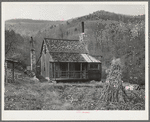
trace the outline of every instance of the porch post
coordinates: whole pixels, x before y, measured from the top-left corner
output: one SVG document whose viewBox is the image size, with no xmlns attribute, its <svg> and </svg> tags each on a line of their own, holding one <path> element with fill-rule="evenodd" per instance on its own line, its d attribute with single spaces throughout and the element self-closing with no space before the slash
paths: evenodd
<svg viewBox="0 0 150 122">
<path fill-rule="evenodd" d="M 60 78 L 60 62 L 57 62 L 57 78 Z"/>
<path fill-rule="evenodd" d="M 80 78 L 82 78 L 82 63 L 80 63 Z"/>
<path fill-rule="evenodd" d="M 69 61 L 68 63 L 68 79 L 69 77 Z"/>
<path fill-rule="evenodd" d="M 98 71 L 100 68 L 100 64 L 98 62 Z"/>
<path fill-rule="evenodd" d="M 87 67 L 89 71 L 90 67 L 90 63 L 88 63 L 88 67 Z"/>
<path fill-rule="evenodd" d="M 54 64 L 54 77 L 56 81 L 56 77 L 55 72 L 56 71 L 55 66 L 55 61 Z"/>
<path fill-rule="evenodd" d="M 90 64 L 89 62 L 87 65 L 87 80 L 89 78 L 89 74 Z"/>
</svg>

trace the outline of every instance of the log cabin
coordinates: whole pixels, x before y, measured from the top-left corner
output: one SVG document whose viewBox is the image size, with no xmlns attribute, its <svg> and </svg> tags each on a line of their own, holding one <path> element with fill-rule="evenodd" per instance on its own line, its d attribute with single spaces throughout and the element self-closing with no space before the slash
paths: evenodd
<svg viewBox="0 0 150 122">
<path fill-rule="evenodd" d="M 86 44 L 86 41 L 84 40 L 85 36 L 83 29 L 84 23 L 82 23 L 82 32 L 79 39 L 79 40 L 56 39 L 50 38 L 44 38 L 42 45 L 41 52 L 41 75 L 50 80 L 53 81 L 53 80 L 58 81 L 73 81 L 71 80 L 84 81 L 93 80 L 100 81 L 101 79 L 101 69 L 102 69 L 101 65 L 101 61 L 98 60 L 90 55 L 89 55 Z"/>
</svg>

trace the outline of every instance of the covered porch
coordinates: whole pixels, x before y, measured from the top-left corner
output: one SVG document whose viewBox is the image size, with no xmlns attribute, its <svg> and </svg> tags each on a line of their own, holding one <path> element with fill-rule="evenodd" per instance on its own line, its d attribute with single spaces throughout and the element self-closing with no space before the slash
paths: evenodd
<svg viewBox="0 0 150 122">
<path fill-rule="evenodd" d="M 50 68 L 49 72 L 50 70 L 49 74 L 50 80 L 82 80 L 80 79 L 84 80 L 87 80 L 88 78 L 88 63 L 84 62 L 50 62 Z"/>
</svg>

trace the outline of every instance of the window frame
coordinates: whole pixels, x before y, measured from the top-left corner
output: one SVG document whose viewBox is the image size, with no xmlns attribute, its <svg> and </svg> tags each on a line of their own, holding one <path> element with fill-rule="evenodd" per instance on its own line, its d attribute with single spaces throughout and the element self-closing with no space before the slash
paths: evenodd
<svg viewBox="0 0 150 122">
<path fill-rule="evenodd" d="M 99 65 L 101 64 L 96 63 L 93 63 L 89 64 L 89 69 L 92 70 L 99 70 Z M 96 65 L 96 67 L 91 67 L 93 64 L 93 66 Z"/>
</svg>

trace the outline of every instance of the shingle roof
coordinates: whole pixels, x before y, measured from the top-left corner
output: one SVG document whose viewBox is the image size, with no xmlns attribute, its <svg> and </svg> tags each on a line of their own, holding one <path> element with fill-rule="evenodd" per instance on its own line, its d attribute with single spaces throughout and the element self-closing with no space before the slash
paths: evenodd
<svg viewBox="0 0 150 122">
<path fill-rule="evenodd" d="M 50 56 L 51 55 L 54 62 L 93 62 L 97 63 L 95 62 L 100 63 L 100 61 L 91 56 L 87 54 L 72 53 L 60 52 L 50 52 Z"/>
<path fill-rule="evenodd" d="M 82 42 L 81 44 L 79 40 L 73 40 L 61 39 L 57 39 L 45 38 L 45 41 L 47 45 L 49 52 L 65 52 L 80 53 L 85 53 L 87 52 L 83 44 Z"/>
<path fill-rule="evenodd" d="M 50 56 L 51 55 L 54 62 L 86 62 L 85 59 L 80 55 L 82 54 L 77 53 L 73 53 L 61 52 L 50 52 Z"/>
<path fill-rule="evenodd" d="M 95 62 L 99 63 L 101 62 L 88 54 L 86 54 L 87 52 L 85 48 L 84 43 L 82 43 L 78 40 L 73 40 L 61 39 L 57 39 L 45 38 L 45 41 L 50 54 L 52 57 L 52 61 L 57 62 Z"/>
</svg>

